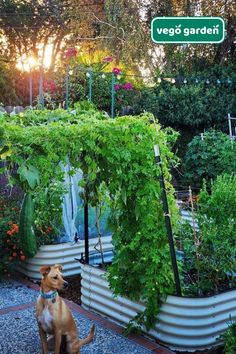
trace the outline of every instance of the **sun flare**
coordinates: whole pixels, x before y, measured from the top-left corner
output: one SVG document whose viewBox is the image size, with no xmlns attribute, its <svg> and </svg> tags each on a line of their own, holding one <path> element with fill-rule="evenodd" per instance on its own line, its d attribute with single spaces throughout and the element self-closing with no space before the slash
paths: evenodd
<svg viewBox="0 0 236 354">
<path fill-rule="evenodd" d="M 18 60 L 17 65 L 16 65 L 19 70 L 28 72 L 34 69 L 36 69 L 40 67 L 42 60 L 42 51 L 40 47 L 39 53 L 40 57 L 38 59 L 31 55 L 29 56 L 25 55 L 25 54 L 21 56 Z M 49 68 L 51 64 L 52 50 L 52 44 L 51 46 L 50 44 L 46 46 L 43 61 L 43 66 L 46 70 L 47 69 Z"/>
</svg>

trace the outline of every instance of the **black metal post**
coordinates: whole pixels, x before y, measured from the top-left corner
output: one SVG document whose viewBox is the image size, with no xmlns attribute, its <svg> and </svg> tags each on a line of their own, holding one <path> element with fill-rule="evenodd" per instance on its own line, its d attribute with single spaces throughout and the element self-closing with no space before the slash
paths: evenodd
<svg viewBox="0 0 236 354">
<path fill-rule="evenodd" d="M 85 250 L 85 263 L 88 264 L 89 264 L 89 231 L 88 214 L 88 205 L 86 200 L 85 199 L 84 210 L 84 232 Z"/>
<path fill-rule="evenodd" d="M 155 144 L 154 148 L 156 163 L 160 167 L 161 171 L 159 181 L 160 179 L 160 185 L 162 193 L 163 211 L 164 211 L 165 221 L 166 226 L 169 245 L 170 249 L 171 259 L 173 270 L 176 289 L 176 293 L 178 296 L 182 296 L 180 282 L 178 269 L 175 250 L 173 238 L 172 228 L 171 223 L 169 211 L 167 198 L 164 179 L 162 165 L 162 163 L 160 155 L 159 146 Z"/>
<path fill-rule="evenodd" d="M 66 79 L 65 83 L 66 89 L 65 106 L 65 110 L 68 110 L 69 104 L 69 65 L 67 65 L 66 70 Z"/>
<path fill-rule="evenodd" d="M 43 65 L 42 63 L 40 67 L 39 78 L 39 101 L 40 109 L 43 109 L 44 107 L 44 99 L 43 82 Z"/>
</svg>

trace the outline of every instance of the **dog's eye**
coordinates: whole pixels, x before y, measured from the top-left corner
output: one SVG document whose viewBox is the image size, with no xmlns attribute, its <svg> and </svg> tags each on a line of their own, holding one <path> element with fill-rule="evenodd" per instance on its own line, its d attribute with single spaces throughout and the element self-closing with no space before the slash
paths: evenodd
<svg viewBox="0 0 236 354">
<path fill-rule="evenodd" d="M 54 277 L 52 278 L 56 280 L 58 279 L 58 276 L 56 276 Z"/>
</svg>

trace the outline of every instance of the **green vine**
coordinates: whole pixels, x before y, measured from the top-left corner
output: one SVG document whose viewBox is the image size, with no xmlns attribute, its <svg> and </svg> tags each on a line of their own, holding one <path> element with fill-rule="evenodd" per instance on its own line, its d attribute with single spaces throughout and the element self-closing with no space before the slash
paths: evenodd
<svg viewBox="0 0 236 354">
<path fill-rule="evenodd" d="M 72 168 L 72 172 L 81 169 L 85 177 L 80 184 L 88 189 L 87 199 L 92 206 L 99 206 L 98 202 L 105 201 L 109 204 L 111 211 L 109 219 L 109 227 L 112 232 L 115 251 L 113 262 L 108 272 L 108 277 L 113 293 L 128 296 L 131 300 L 143 300 L 147 309 L 134 320 L 139 325 L 145 324 L 147 328 L 152 327 L 162 300 L 174 291 L 174 284 L 162 205 L 160 188 L 158 178 L 160 171 L 155 163 L 153 147 L 157 142 L 160 146 L 173 225 L 177 217 L 176 209 L 168 169 L 171 163 L 175 163 L 175 158 L 170 147 L 176 136 L 175 132 L 162 130 L 159 124 L 154 125 L 149 122 L 154 119 L 150 113 L 135 117 L 121 117 L 114 120 L 105 117 L 98 111 L 89 112 L 79 111 L 78 106 L 74 112 L 57 111 L 57 119 L 51 119 L 53 112 L 43 111 L 42 116 L 37 112 L 28 114 L 28 120 L 23 116 L 12 119 L 1 121 L 1 134 L 2 148 L 5 152 L 6 168 L 10 170 L 17 165 L 18 169 L 27 162 L 38 171 L 39 183 L 32 191 L 35 202 L 36 221 L 43 217 L 50 223 L 52 218 L 58 219 L 63 189 L 63 180 L 64 176 L 62 166 L 69 160 Z M 55 213 L 51 215 L 45 212 L 45 204 L 48 200 L 47 210 L 51 210 L 51 206 L 57 201 Z"/>
</svg>

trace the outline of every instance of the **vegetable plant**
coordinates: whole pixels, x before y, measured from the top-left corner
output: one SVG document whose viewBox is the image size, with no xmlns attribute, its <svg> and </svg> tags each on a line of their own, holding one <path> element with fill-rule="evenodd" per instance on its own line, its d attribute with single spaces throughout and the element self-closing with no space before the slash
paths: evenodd
<svg viewBox="0 0 236 354">
<path fill-rule="evenodd" d="M 222 286 L 228 288 L 235 286 L 235 279 L 234 274 L 236 267 L 236 252 L 235 248 L 236 240 L 236 176 L 226 174 L 217 177 L 216 181 L 212 182 L 210 192 L 207 188 L 205 184 L 200 193 L 195 216 L 199 230 L 194 230 L 188 226 L 182 227 L 182 234 L 184 246 L 184 255 L 185 269 L 190 277 L 188 284 L 190 290 L 199 294 L 218 293 Z"/>
<path fill-rule="evenodd" d="M 188 183 L 197 187 L 201 186 L 204 178 L 208 183 L 212 179 L 216 179 L 217 176 L 223 173 L 230 173 L 236 171 L 236 161 L 235 157 L 236 151 L 236 142 L 230 139 L 230 137 L 220 131 L 210 130 L 204 133 L 202 137 L 199 135 L 194 137 L 192 141 L 189 143 L 184 160 L 184 177 L 185 183 Z"/>
</svg>

